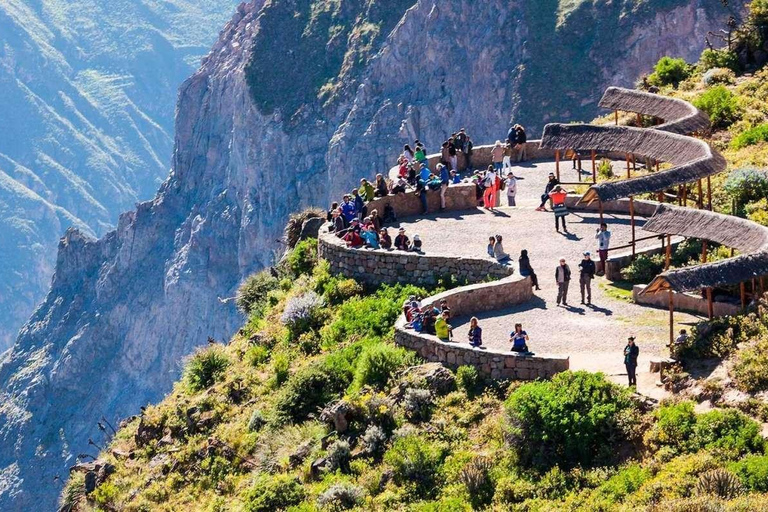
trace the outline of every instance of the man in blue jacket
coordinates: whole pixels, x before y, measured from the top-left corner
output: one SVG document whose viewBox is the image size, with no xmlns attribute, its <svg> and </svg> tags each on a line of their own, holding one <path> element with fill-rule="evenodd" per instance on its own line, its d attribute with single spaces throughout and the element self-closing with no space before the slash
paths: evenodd
<svg viewBox="0 0 768 512">
<path fill-rule="evenodd" d="M 340 208 L 341 212 L 346 224 L 349 225 L 353 219 L 355 219 L 357 215 L 357 211 L 354 203 L 352 203 L 350 195 L 343 195 L 343 202 Z"/>
<path fill-rule="evenodd" d="M 441 182 L 440 194 L 441 206 L 441 210 L 445 210 L 446 206 L 445 194 L 450 182 L 450 175 L 447 166 L 442 164 L 438 164 L 439 173 Z"/>
</svg>

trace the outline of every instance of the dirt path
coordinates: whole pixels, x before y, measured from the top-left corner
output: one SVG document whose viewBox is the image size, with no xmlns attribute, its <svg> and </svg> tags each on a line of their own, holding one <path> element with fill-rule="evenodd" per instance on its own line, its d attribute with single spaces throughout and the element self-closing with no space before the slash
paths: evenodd
<svg viewBox="0 0 768 512">
<path fill-rule="evenodd" d="M 567 218 L 570 235 L 555 232 L 552 212 L 535 212 L 549 172 L 554 171 L 554 162 L 536 162 L 513 168 L 518 180 L 517 208 L 502 207 L 494 213 L 481 209 L 470 211 L 433 214 L 417 219 L 408 219 L 401 223 L 410 235 L 418 234 L 423 240 L 425 254 L 484 257 L 489 236 L 501 233 L 506 253 L 512 254 L 515 270 L 520 250 L 527 249 L 542 289 L 526 304 L 479 315 L 486 346 L 502 349 L 509 347 L 508 338 L 515 322 L 521 322 L 530 337 L 530 349 L 537 353 L 569 355 L 571 368 L 604 372 L 617 382 L 626 383 L 622 352 L 628 335 L 635 335 L 641 351 L 638 370 L 639 391 L 658 398 L 662 393 L 655 383 L 659 374 L 648 374 L 650 357 L 668 354 L 665 345 L 668 339 L 668 311 L 633 304 L 612 290 L 605 278 L 597 278 L 592 285 L 592 306 L 581 305 L 578 280 L 578 265 L 584 250 L 596 254 L 595 231 L 600 221 L 596 213 L 573 212 Z M 574 275 L 569 292 L 569 307 L 557 306 L 554 272 L 560 257 L 565 257 Z M 604 216 L 612 233 L 613 246 L 624 245 L 632 239 L 629 216 L 608 214 Z M 469 322 L 468 316 L 452 319 L 456 341 L 464 342 Z M 676 329 L 697 322 L 698 318 L 691 315 L 675 313 Z M 570 168 L 570 161 L 561 166 L 562 178 L 575 181 L 577 175 Z M 640 229 L 645 219 L 637 218 L 637 237 L 647 234 Z M 501 204 L 507 204 L 505 194 Z"/>
</svg>

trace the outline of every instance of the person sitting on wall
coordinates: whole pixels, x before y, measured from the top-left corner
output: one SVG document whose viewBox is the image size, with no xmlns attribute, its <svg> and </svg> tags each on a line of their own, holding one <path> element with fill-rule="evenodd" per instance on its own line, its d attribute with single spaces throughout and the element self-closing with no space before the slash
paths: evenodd
<svg viewBox="0 0 768 512">
<path fill-rule="evenodd" d="M 549 173 L 548 180 L 545 189 L 544 194 L 542 194 L 540 206 L 535 211 L 546 211 L 545 205 L 550 199 L 550 193 L 555 187 L 559 185 L 559 180 L 555 177 L 554 173 Z"/>
<path fill-rule="evenodd" d="M 406 162 L 407 163 L 411 163 L 414 159 L 414 152 L 408 144 L 405 144 L 400 158 Z"/>
<path fill-rule="evenodd" d="M 413 303 L 414 303 L 416 299 L 415 295 L 410 295 L 404 302 L 402 308 L 403 313 L 407 321 L 410 322 L 412 318 Z"/>
<path fill-rule="evenodd" d="M 497 234 L 495 238 L 496 242 L 493 249 L 495 259 L 500 263 L 506 263 L 510 261 L 510 256 L 504 251 L 502 243 L 502 236 Z"/>
<path fill-rule="evenodd" d="M 424 147 L 420 145 L 420 142 L 416 147 L 414 155 L 414 158 L 418 163 L 422 164 L 427 161 L 426 151 L 425 151 Z"/>
<path fill-rule="evenodd" d="M 388 250 L 392 248 L 392 240 L 386 228 L 382 228 L 379 232 L 379 243 L 382 249 L 386 249 Z"/>
<path fill-rule="evenodd" d="M 470 321 L 470 326 L 469 330 L 468 335 L 469 344 L 474 347 L 480 347 L 482 344 L 482 330 L 478 324 L 478 320 L 477 317 L 472 317 Z"/>
<path fill-rule="evenodd" d="M 373 225 L 368 225 L 365 229 L 361 230 L 360 236 L 364 240 L 366 247 L 374 249 L 379 249 L 380 247 L 378 239 L 378 234 Z"/>
<path fill-rule="evenodd" d="M 326 218 L 327 222 L 332 222 L 333 218 L 333 213 L 339 208 L 339 204 L 337 202 L 333 202 L 330 208 L 327 212 L 327 214 Z"/>
<path fill-rule="evenodd" d="M 487 248 L 487 254 L 491 257 L 495 257 L 494 254 L 494 249 L 496 241 L 495 237 L 494 236 L 490 236 L 489 238 L 489 242 Z"/>
<path fill-rule="evenodd" d="M 332 212 L 332 217 L 331 222 L 330 231 L 335 233 L 337 237 L 342 237 L 345 233 L 347 227 L 343 217 L 341 208 L 338 208 Z"/>
<path fill-rule="evenodd" d="M 385 179 L 383 175 L 379 173 L 376 176 L 376 182 L 374 194 L 375 197 L 385 197 L 390 194 L 389 188 Z"/>
<path fill-rule="evenodd" d="M 420 180 L 426 184 L 429 180 L 431 175 L 431 171 L 429 169 L 428 165 L 424 162 L 420 164 L 420 168 L 419 175 Z"/>
<path fill-rule="evenodd" d="M 445 310 L 436 318 L 435 324 L 435 331 L 436 335 L 441 341 L 446 342 L 451 342 L 452 326 L 448 323 L 449 315 L 449 311 Z"/>
<path fill-rule="evenodd" d="M 415 187 L 418 181 L 418 174 L 415 167 L 415 164 L 411 163 L 408 167 L 407 182 L 410 186 Z"/>
<path fill-rule="evenodd" d="M 427 334 L 436 335 L 435 326 L 437 316 L 432 308 L 425 309 L 421 311 L 423 321 L 422 332 Z"/>
<path fill-rule="evenodd" d="M 461 177 L 456 171 L 452 170 L 451 172 L 450 170 L 450 183 L 453 184 L 460 184 L 461 182 Z"/>
<path fill-rule="evenodd" d="M 414 234 L 412 247 L 413 251 L 421 253 L 422 251 L 422 242 L 419 235 L 418 234 Z"/>
<path fill-rule="evenodd" d="M 352 223 L 349 229 L 343 238 L 347 246 L 353 248 L 359 248 L 363 246 L 365 242 L 361 236 L 359 226 L 359 222 L 355 218 Z"/>
<path fill-rule="evenodd" d="M 405 251 L 410 251 L 411 247 L 410 241 L 408 237 L 406 236 L 404 228 L 400 228 L 398 236 L 395 238 L 394 243 L 395 249 Z"/>
<path fill-rule="evenodd" d="M 526 277 L 530 277 L 532 285 L 534 286 L 536 290 L 540 290 L 537 277 L 530 263 L 530 262 L 527 250 L 523 249 L 520 254 L 519 261 L 519 271 L 521 276 Z"/>
<path fill-rule="evenodd" d="M 343 195 L 343 201 L 341 206 L 340 206 L 343 218 L 346 225 L 349 226 L 352 220 L 356 218 L 357 212 L 354 202 L 351 200 L 351 196 L 348 194 Z"/>
<path fill-rule="evenodd" d="M 510 333 L 510 342 L 512 345 L 511 352 L 525 353 L 529 352 L 527 343 L 529 339 L 527 332 L 522 329 L 522 324 L 516 322 L 514 329 L 514 331 Z"/>
<path fill-rule="evenodd" d="M 375 189 L 373 185 L 369 183 L 367 179 L 364 178 L 360 180 L 360 191 L 365 202 L 371 202 L 375 197 Z"/>
<path fill-rule="evenodd" d="M 377 234 L 381 230 L 383 222 L 382 218 L 379 214 L 377 209 L 372 209 L 369 216 L 374 227 Z"/>
<path fill-rule="evenodd" d="M 408 184 L 407 180 L 400 176 L 397 181 L 392 188 L 391 193 L 394 195 L 401 194 L 406 192 L 406 188 Z"/>
</svg>

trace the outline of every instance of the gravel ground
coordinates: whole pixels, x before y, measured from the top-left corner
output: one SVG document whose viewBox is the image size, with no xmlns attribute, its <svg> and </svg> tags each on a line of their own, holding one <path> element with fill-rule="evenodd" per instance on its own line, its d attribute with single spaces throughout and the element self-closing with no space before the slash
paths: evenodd
<svg viewBox="0 0 768 512">
<path fill-rule="evenodd" d="M 401 223 L 411 237 L 416 233 L 422 238 L 426 254 L 485 257 L 489 235 L 502 234 L 505 252 L 511 254 L 516 269 L 520 249 L 527 249 L 542 288 L 529 303 L 479 315 L 486 346 L 503 349 L 509 347 L 508 336 L 516 322 L 522 323 L 530 338 L 529 346 L 535 353 L 569 355 L 571 368 L 605 372 L 618 382 L 626 382 L 622 351 L 628 335 L 635 335 L 641 351 L 638 376 L 641 391 L 651 396 L 660 394 L 653 380 L 659 376 L 647 374 L 651 357 L 668 354 L 665 345 L 668 339 L 668 311 L 639 305 L 606 294 L 607 280 L 597 277 L 592 284 L 592 306 L 581 305 L 578 278 L 578 265 L 584 251 L 590 251 L 596 256 L 595 230 L 599 224 L 599 216 L 595 213 L 572 212 L 567 218 L 569 235 L 555 232 L 553 213 L 535 211 L 546 182 L 548 172 L 554 172 L 554 162 L 536 162 L 513 168 L 518 180 L 517 207 L 503 207 L 494 212 L 481 209 L 470 211 L 432 214 L 416 219 L 407 219 Z M 556 305 L 557 288 L 553 274 L 561 256 L 566 258 L 574 276 L 570 286 L 567 308 Z M 605 219 L 612 233 L 612 246 L 624 245 L 632 239 L 629 216 L 606 214 Z M 469 317 L 461 317 L 451 320 L 457 341 L 463 342 L 468 328 Z M 698 319 L 691 315 L 675 313 L 676 331 L 684 324 L 694 324 Z M 561 164 L 562 180 L 576 181 L 576 173 L 570 169 L 570 161 Z M 637 217 L 637 238 L 648 234 L 641 229 L 644 219 Z M 506 204 L 506 192 L 502 192 L 502 204 Z M 647 241 L 639 247 L 646 247 L 655 241 Z"/>
</svg>

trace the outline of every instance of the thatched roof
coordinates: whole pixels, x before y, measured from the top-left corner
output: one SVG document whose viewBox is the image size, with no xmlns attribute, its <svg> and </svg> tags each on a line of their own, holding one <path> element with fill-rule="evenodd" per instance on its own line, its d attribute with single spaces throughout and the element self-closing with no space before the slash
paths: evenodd
<svg viewBox="0 0 768 512">
<path fill-rule="evenodd" d="M 680 291 L 687 291 L 719 286 L 732 285 L 768 274 L 768 228 L 744 219 L 703 210 L 699 210 L 661 204 L 657 209 L 652 218 L 647 221 L 642 229 L 655 233 L 659 233 L 704 239 L 722 244 L 736 249 L 745 254 L 729 259 L 665 272 L 656 277 L 642 293 L 651 293 L 672 289 Z"/>
<path fill-rule="evenodd" d="M 650 93 L 616 87 L 609 87 L 605 92 L 598 105 L 605 109 L 628 111 L 652 116 L 665 120 L 664 124 L 655 127 L 653 129 L 681 134 L 688 134 L 707 131 L 710 127 L 710 121 L 708 116 L 686 101 Z"/>
<path fill-rule="evenodd" d="M 545 127 L 541 144 L 541 148 L 558 149 L 594 150 L 602 152 L 620 152 L 629 153 L 673 164 L 673 168 L 644 176 L 624 180 L 593 185 L 581 200 L 591 202 L 597 199 L 609 201 L 650 192 L 658 192 L 679 185 L 689 183 L 722 172 L 726 167 L 726 162 L 720 154 L 712 150 L 706 142 L 687 136 L 651 129 L 605 126 L 583 125 L 549 124 Z"/>
</svg>

